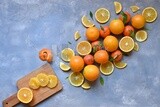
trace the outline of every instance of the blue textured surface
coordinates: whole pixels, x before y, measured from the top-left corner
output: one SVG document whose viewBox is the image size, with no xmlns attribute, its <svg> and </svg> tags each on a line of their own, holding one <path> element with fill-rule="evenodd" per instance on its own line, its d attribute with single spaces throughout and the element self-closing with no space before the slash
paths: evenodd
<svg viewBox="0 0 160 107">
<path fill-rule="evenodd" d="M 72 44 L 68 46 L 74 49 L 77 42 L 75 42 L 73 36 L 75 31 L 79 31 L 82 37 L 79 41 L 85 39 L 84 35 L 85 29 L 81 23 L 81 17 L 85 14 L 89 16 L 90 11 L 94 12 L 101 7 L 105 7 L 109 9 L 111 13 L 111 19 L 117 17 L 114 11 L 113 0 L 64 0 L 41 0 L 0 0 L 0 95 L 0 99 L 1 103 L 3 100 L 17 91 L 16 81 L 25 75 L 44 64 L 45 62 L 40 61 L 38 55 L 38 51 L 44 47 L 52 49 L 55 55 L 54 61 L 51 65 L 60 79 L 63 85 L 63 91 L 51 97 L 38 105 L 36 107 L 54 107 L 107 107 L 160 107 L 160 53 L 160 32 L 159 27 L 160 25 L 159 16 L 155 23 L 147 24 L 148 32 L 148 39 L 145 43 L 140 43 L 140 48 L 139 52 L 135 52 L 129 57 L 125 57 L 124 59 L 128 64 L 127 68 L 121 70 L 115 69 L 114 73 L 110 77 L 104 76 L 103 77 L 105 81 L 104 87 L 100 85 L 99 80 L 92 86 L 90 90 L 84 90 L 81 88 L 76 88 L 70 85 L 68 81 L 65 79 L 69 74 L 61 71 L 59 67 L 59 61 L 62 61 L 59 57 L 59 53 L 63 47 L 65 47 L 69 40 Z M 126 0 L 123 2 L 121 2 L 123 6 L 123 10 L 131 12 L 132 11 L 128 8 L 132 5 L 136 5 L 141 8 L 140 13 L 144 7 L 148 6 L 152 6 L 156 8 L 159 14 L 160 14 L 159 10 L 160 2 L 159 0 Z M 21 104 L 16 107 L 24 107 Z M 95 20 L 95 24 L 99 26 L 99 25 Z"/>
</svg>

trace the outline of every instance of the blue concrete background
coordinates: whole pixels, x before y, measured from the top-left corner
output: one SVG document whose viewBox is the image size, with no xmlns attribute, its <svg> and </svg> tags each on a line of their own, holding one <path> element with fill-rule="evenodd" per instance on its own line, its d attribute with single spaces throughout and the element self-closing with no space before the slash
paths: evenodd
<svg viewBox="0 0 160 107">
<path fill-rule="evenodd" d="M 97 80 L 90 90 L 85 90 L 71 86 L 66 78 L 70 73 L 65 73 L 59 69 L 59 64 L 60 60 L 59 55 L 62 48 L 68 46 L 74 49 L 77 42 L 75 42 L 73 36 L 75 31 L 79 31 L 82 37 L 79 41 L 84 40 L 85 38 L 85 29 L 81 23 L 81 18 L 85 13 L 89 18 L 89 12 L 91 11 L 94 13 L 98 8 L 103 7 L 108 8 L 111 13 L 111 20 L 118 16 L 114 12 L 113 0 L 0 0 L 0 101 L 2 102 L 4 99 L 13 94 L 17 91 L 16 81 L 32 71 L 45 63 L 40 60 L 38 56 L 38 52 L 43 48 L 47 48 L 52 49 L 55 56 L 52 65 L 53 68 L 61 81 L 63 85 L 63 91 L 51 97 L 38 105 L 36 106 L 39 107 L 107 107 L 159 107 L 160 103 L 160 53 L 160 32 L 159 28 L 160 24 L 159 17 L 157 19 L 154 23 L 148 24 L 146 25 L 148 29 L 148 37 L 147 41 L 143 43 L 139 43 L 140 47 L 139 52 L 133 52 L 131 56 L 127 57 L 124 57 L 124 59 L 128 64 L 127 68 L 123 69 L 124 70 L 115 69 L 114 73 L 110 76 L 103 76 L 105 82 L 103 87 Z M 152 6 L 156 8 L 160 15 L 160 0 L 116 0 L 121 2 L 123 6 L 123 11 L 128 11 L 132 13 L 129 7 L 132 5 L 136 5 L 141 8 L 140 13 L 146 6 Z M 21 104 L 16 107 L 22 107 L 25 106 Z M 99 28 L 99 24 L 95 21 L 94 22 Z M 73 43 L 69 46 L 68 41 Z M 104 24 L 108 26 L 108 23 Z"/>
</svg>

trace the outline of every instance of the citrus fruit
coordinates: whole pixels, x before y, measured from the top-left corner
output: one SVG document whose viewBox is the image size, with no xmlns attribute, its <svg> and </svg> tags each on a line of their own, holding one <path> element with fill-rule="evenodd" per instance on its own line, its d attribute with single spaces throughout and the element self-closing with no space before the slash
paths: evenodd
<svg viewBox="0 0 160 107">
<path fill-rule="evenodd" d="M 108 62 L 100 65 L 100 69 L 101 73 L 105 75 L 109 75 L 113 73 L 114 69 L 114 67 L 112 63 L 113 62 L 108 61 Z"/>
<path fill-rule="evenodd" d="M 130 8 L 133 13 L 137 12 L 140 8 L 138 6 L 134 5 L 132 6 L 130 6 Z"/>
<path fill-rule="evenodd" d="M 131 18 L 131 17 L 130 13 L 126 11 L 127 12 L 124 12 L 122 11 L 119 17 L 120 21 L 121 19 L 123 23 L 126 24 L 130 22 Z"/>
<path fill-rule="evenodd" d="M 144 30 L 140 30 L 138 31 L 137 31 L 135 35 L 135 39 L 139 42 L 143 42 L 148 38 L 147 34 L 148 35 L 146 31 Z"/>
<path fill-rule="evenodd" d="M 44 87 L 45 85 L 46 87 L 49 81 L 49 79 L 47 75 L 43 73 L 41 73 L 37 75 L 37 78 L 40 84 L 40 86 Z"/>
<path fill-rule="evenodd" d="M 81 86 L 82 85 L 84 81 L 84 77 L 81 73 L 77 72 L 72 72 L 69 76 L 69 81 L 71 85 L 76 86 Z"/>
<path fill-rule="evenodd" d="M 74 39 L 77 41 L 80 37 L 81 39 L 81 37 L 78 31 L 76 31 L 74 35 Z"/>
<path fill-rule="evenodd" d="M 85 63 L 85 64 L 90 65 L 94 63 L 94 57 L 90 54 L 88 55 L 87 55 L 83 58 Z"/>
<path fill-rule="evenodd" d="M 146 20 L 145 22 L 145 17 L 140 14 L 136 14 L 138 15 L 133 16 L 131 20 L 131 23 L 134 28 L 139 29 L 143 28 L 145 26 Z"/>
<path fill-rule="evenodd" d="M 110 13 L 108 9 L 104 8 L 99 8 L 95 13 L 95 17 L 98 22 L 101 23 L 106 23 L 110 18 Z"/>
<path fill-rule="evenodd" d="M 78 56 L 73 56 L 70 61 L 70 66 L 72 71 L 75 72 L 80 72 L 84 67 L 84 61 L 82 57 Z"/>
<path fill-rule="evenodd" d="M 109 35 L 111 36 L 108 36 L 104 39 L 103 44 L 105 48 L 108 52 L 112 52 L 116 50 L 117 50 L 118 46 L 118 39 L 116 37 Z"/>
<path fill-rule="evenodd" d="M 156 20 L 157 16 L 157 12 L 155 8 L 151 7 L 146 7 L 142 12 L 142 14 L 145 18 L 146 22 L 152 22 Z"/>
<path fill-rule="evenodd" d="M 122 33 L 124 29 L 124 23 L 119 19 L 115 19 L 111 21 L 109 25 L 110 30 L 113 34 L 117 35 Z"/>
<path fill-rule="evenodd" d="M 124 36 L 132 36 L 132 33 L 134 36 L 134 29 L 131 25 L 127 25 L 127 27 L 126 25 L 123 32 Z"/>
<path fill-rule="evenodd" d="M 29 83 L 29 87 L 32 89 L 38 89 L 40 87 L 40 83 L 39 80 L 35 77 L 31 78 L 30 77 Z"/>
<path fill-rule="evenodd" d="M 97 40 L 97 41 L 92 42 L 91 44 L 93 51 L 93 53 L 97 52 L 97 51 L 102 49 L 103 47 L 103 43 L 102 42 Z"/>
<path fill-rule="evenodd" d="M 133 49 L 133 50 L 138 51 L 139 50 L 139 46 L 137 42 L 136 41 Z"/>
<path fill-rule="evenodd" d="M 69 71 L 70 70 L 70 66 L 62 62 L 60 62 L 60 66 L 61 70 L 65 71 Z"/>
<path fill-rule="evenodd" d="M 117 50 L 111 53 L 111 57 L 112 57 L 114 61 L 121 61 L 123 57 L 123 55 L 121 51 L 119 50 Z"/>
<path fill-rule="evenodd" d="M 52 88 L 56 87 L 58 83 L 58 78 L 54 75 L 48 75 L 49 81 L 47 85 L 47 87 Z"/>
<path fill-rule="evenodd" d="M 93 21 L 92 23 L 91 21 L 92 20 L 90 20 L 84 15 L 81 19 L 82 24 L 86 27 L 93 27 L 94 25 Z"/>
<path fill-rule="evenodd" d="M 91 53 L 92 49 L 92 48 L 91 44 L 87 41 L 82 41 L 78 43 L 76 49 L 79 54 L 83 56 L 84 56 Z"/>
<path fill-rule="evenodd" d="M 19 89 L 17 95 L 17 97 L 19 100 L 20 101 L 23 103 L 27 103 L 26 104 L 32 101 L 33 97 L 33 93 L 32 90 L 26 87 Z"/>
<path fill-rule="evenodd" d="M 89 83 L 85 81 L 81 86 L 82 88 L 88 90 L 86 89 L 90 89 L 90 87 L 91 87 Z"/>
<path fill-rule="evenodd" d="M 97 51 L 94 55 L 94 60 L 98 63 L 100 64 L 108 62 L 109 58 L 108 52 L 105 50 L 101 50 Z"/>
<path fill-rule="evenodd" d="M 52 63 L 53 56 L 52 51 L 46 48 L 42 49 L 39 53 L 39 57 L 42 61 L 46 61 L 50 63 L 51 61 Z"/>
<path fill-rule="evenodd" d="M 87 27 L 86 34 L 86 38 L 90 41 L 94 41 L 98 39 L 99 37 L 99 32 L 98 28 L 94 27 L 89 27 L 88 29 Z"/>
<path fill-rule="evenodd" d="M 115 1 L 114 3 L 114 7 L 116 14 L 120 13 L 122 9 L 122 6 L 120 2 Z"/>
<path fill-rule="evenodd" d="M 118 68 L 121 69 L 126 67 L 127 65 L 128 64 L 122 61 L 116 62 L 118 61 L 113 61 L 113 63 L 117 69 Z"/>
<path fill-rule="evenodd" d="M 99 77 L 100 73 L 98 67 L 94 65 L 89 65 L 85 66 L 85 67 L 83 71 L 83 74 L 86 80 L 90 81 L 94 81 Z"/>
<path fill-rule="evenodd" d="M 103 38 L 105 38 L 105 37 L 110 35 L 110 30 L 108 26 L 104 26 L 103 28 L 101 25 L 101 28 L 99 32 L 100 32 L 100 36 Z"/>
<path fill-rule="evenodd" d="M 74 51 L 70 48 L 66 48 L 61 51 L 61 56 L 62 60 L 69 62 L 71 58 L 71 57 L 75 55 Z"/>
<path fill-rule="evenodd" d="M 121 40 L 120 38 L 119 47 L 123 52 L 129 52 L 133 50 L 134 46 L 134 41 L 131 37 L 127 36 L 123 37 Z"/>
</svg>

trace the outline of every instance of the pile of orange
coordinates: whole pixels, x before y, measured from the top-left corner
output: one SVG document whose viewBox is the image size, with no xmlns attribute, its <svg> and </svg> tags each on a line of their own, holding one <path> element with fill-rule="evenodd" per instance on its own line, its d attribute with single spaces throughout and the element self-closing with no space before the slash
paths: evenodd
<svg viewBox="0 0 160 107">
<path fill-rule="evenodd" d="M 121 14 L 119 14 L 118 18 L 114 18 L 114 19 L 110 21 L 108 25 L 107 24 L 102 26 L 100 24 L 100 29 L 96 26 L 89 26 L 91 27 L 85 26 L 84 22 L 82 22 L 83 24 L 86 28 L 85 36 L 86 40 L 82 42 L 83 41 L 79 41 L 79 43 L 77 43 L 77 50 L 78 55 L 74 56 L 70 59 L 69 64 L 70 67 L 72 72 L 69 78 L 71 78 L 70 81 L 72 85 L 75 84 L 74 86 L 78 86 L 82 85 L 85 82 L 86 85 L 86 81 L 92 81 L 92 82 L 98 79 L 100 75 L 100 71 L 104 74 L 109 75 L 113 72 L 114 67 L 113 64 L 115 64 L 115 67 L 119 68 L 123 68 L 127 65 L 122 60 L 124 54 L 132 52 L 133 49 L 138 50 L 138 45 L 135 41 L 135 36 L 137 32 L 144 28 L 146 21 L 145 17 L 141 14 L 136 14 L 132 16 L 129 12 L 123 12 L 122 10 Z M 97 21 L 100 16 L 99 16 L 95 18 Z M 102 68 L 100 67 L 106 67 L 106 69 Z M 143 33 L 142 35 L 146 33 L 141 32 Z M 110 65 L 105 65 L 105 64 L 109 64 Z M 93 24 L 91 25 L 95 25 L 97 24 Z M 76 78 L 72 77 L 76 76 Z M 99 21 L 96 22 L 100 23 Z M 103 10 L 105 10 L 104 7 Z"/>
</svg>

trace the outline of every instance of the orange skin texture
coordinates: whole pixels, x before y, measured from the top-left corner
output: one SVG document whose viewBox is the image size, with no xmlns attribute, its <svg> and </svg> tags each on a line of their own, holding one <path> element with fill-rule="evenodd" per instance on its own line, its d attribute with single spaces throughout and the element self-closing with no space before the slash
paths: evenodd
<svg viewBox="0 0 160 107">
<path fill-rule="evenodd" d="M 111 57 L 114 58 L 114 61 L 118 61 L 117 62 L 122 60 L 123 56 L 122 52 L 119 50 L 114 51 L 112 54 L 111 52 Z"/>
<path fill-rule="evenodd" d="M 70 66 L 72 71 L 75 72 L 80 72 L 84 67 L 84 61 L 82 57 L 78 56 L 73 56 L 70 60 Z"/>
<path fill-rule="evenodd" d="M 132 26 L 128 25 L 126 26 L 125 27 L 123 32 L 124 36 L 131 36 L 131 32 L 134 32 L 134 28 Z"/>
<path fill-rule="evenodd" d="M 51 61 L 52 63 L 53 56 L 52 52 L 50 52 L 52 51 L 46 48 L 45 48 L 43 49 L 39 52 L 39 57 L 42 61 L 46 61 L 50 63 Z"/>
<path fill-rule="evenodd" d="M 98 51 L 94 54 L 94 58 L 95 62 L 100 63 L 98 64 L 102 64 L 108 62 L 109 58 L 108 52 L 104 50 L 100 50 Z"/>
<path fill-rule="evenodd" d="M 83 73 L 83 74 L 86 80 L 87 79 L 89 81 L 93 81 L 97 80 L 100 74 L 100 72 L 97 66 L 93 65 L 88 65 L 84 68 Z"/>
<path fill-rule="evenodd" d="M 96 41 L 99 37 L 99 32 L 98 28 L 94 27 L 89 27 L 88 29 L 87 27 L 86 34 L 86 38 L 90 41 Z"/>
<path fill-rule="evenodd" d="M 97 41 L 92 42 L 91 44 L 92 48 L 96 48 L 96 51 L 103 49 L 102 48 L 101 44 L 100 46 L 101 42 L 97 40 Z"/>
<path fill-rule="evenodd" d="M 108 26 L 104 26 L 102 31 L 102 29 L 100 29 L 99 34 L 100 32 L 100 37 L 105 38 L 105 37 L 110 35 L 110 30 Z"/>
<path fill-rule="evenodd" d="M 127 19 L 125 24 L 129 23 L 131 19 L 131 16 L 129 12 L 125 12 L 126 16 L 127 14 Z M 119 19 L 123 21 L 121 22 L 124 22 L 124 19 L 122 15 L 121 16 L 120 14 Z"/>
<path fill-rule="evenodd" d="M 131 23 L 134 28 L 139 29 L 143 28 L 144 27 L 146 22 L 144 17 L 140 14 L 136 14 L 138 15 L 133 16 L 131 20 Z"/>
<path fill-rule="evenodd" d="M 83 58 L 85 63 L 85 64 L 90 65 L 94 63 L 94 57 L 93 56 L 89 54 L 90 55 L 87 55 Z"/>
<path fill-rule="evenodd" d="M 113 34 L 117 35 L 122 33 L 124 29 L 124 23 L 119 19 L 114 19 L 116 20 L 112 20 L 109 25 L 110 30 Z"/>
<path fill-rule="evenodd" d="M 112 52 L 118 49 L 118 39 L 116 37 L 112 36 L 108 36 L 104 39 L 103 44 L 105 48 L 108 52 Z"/>
</svg>

